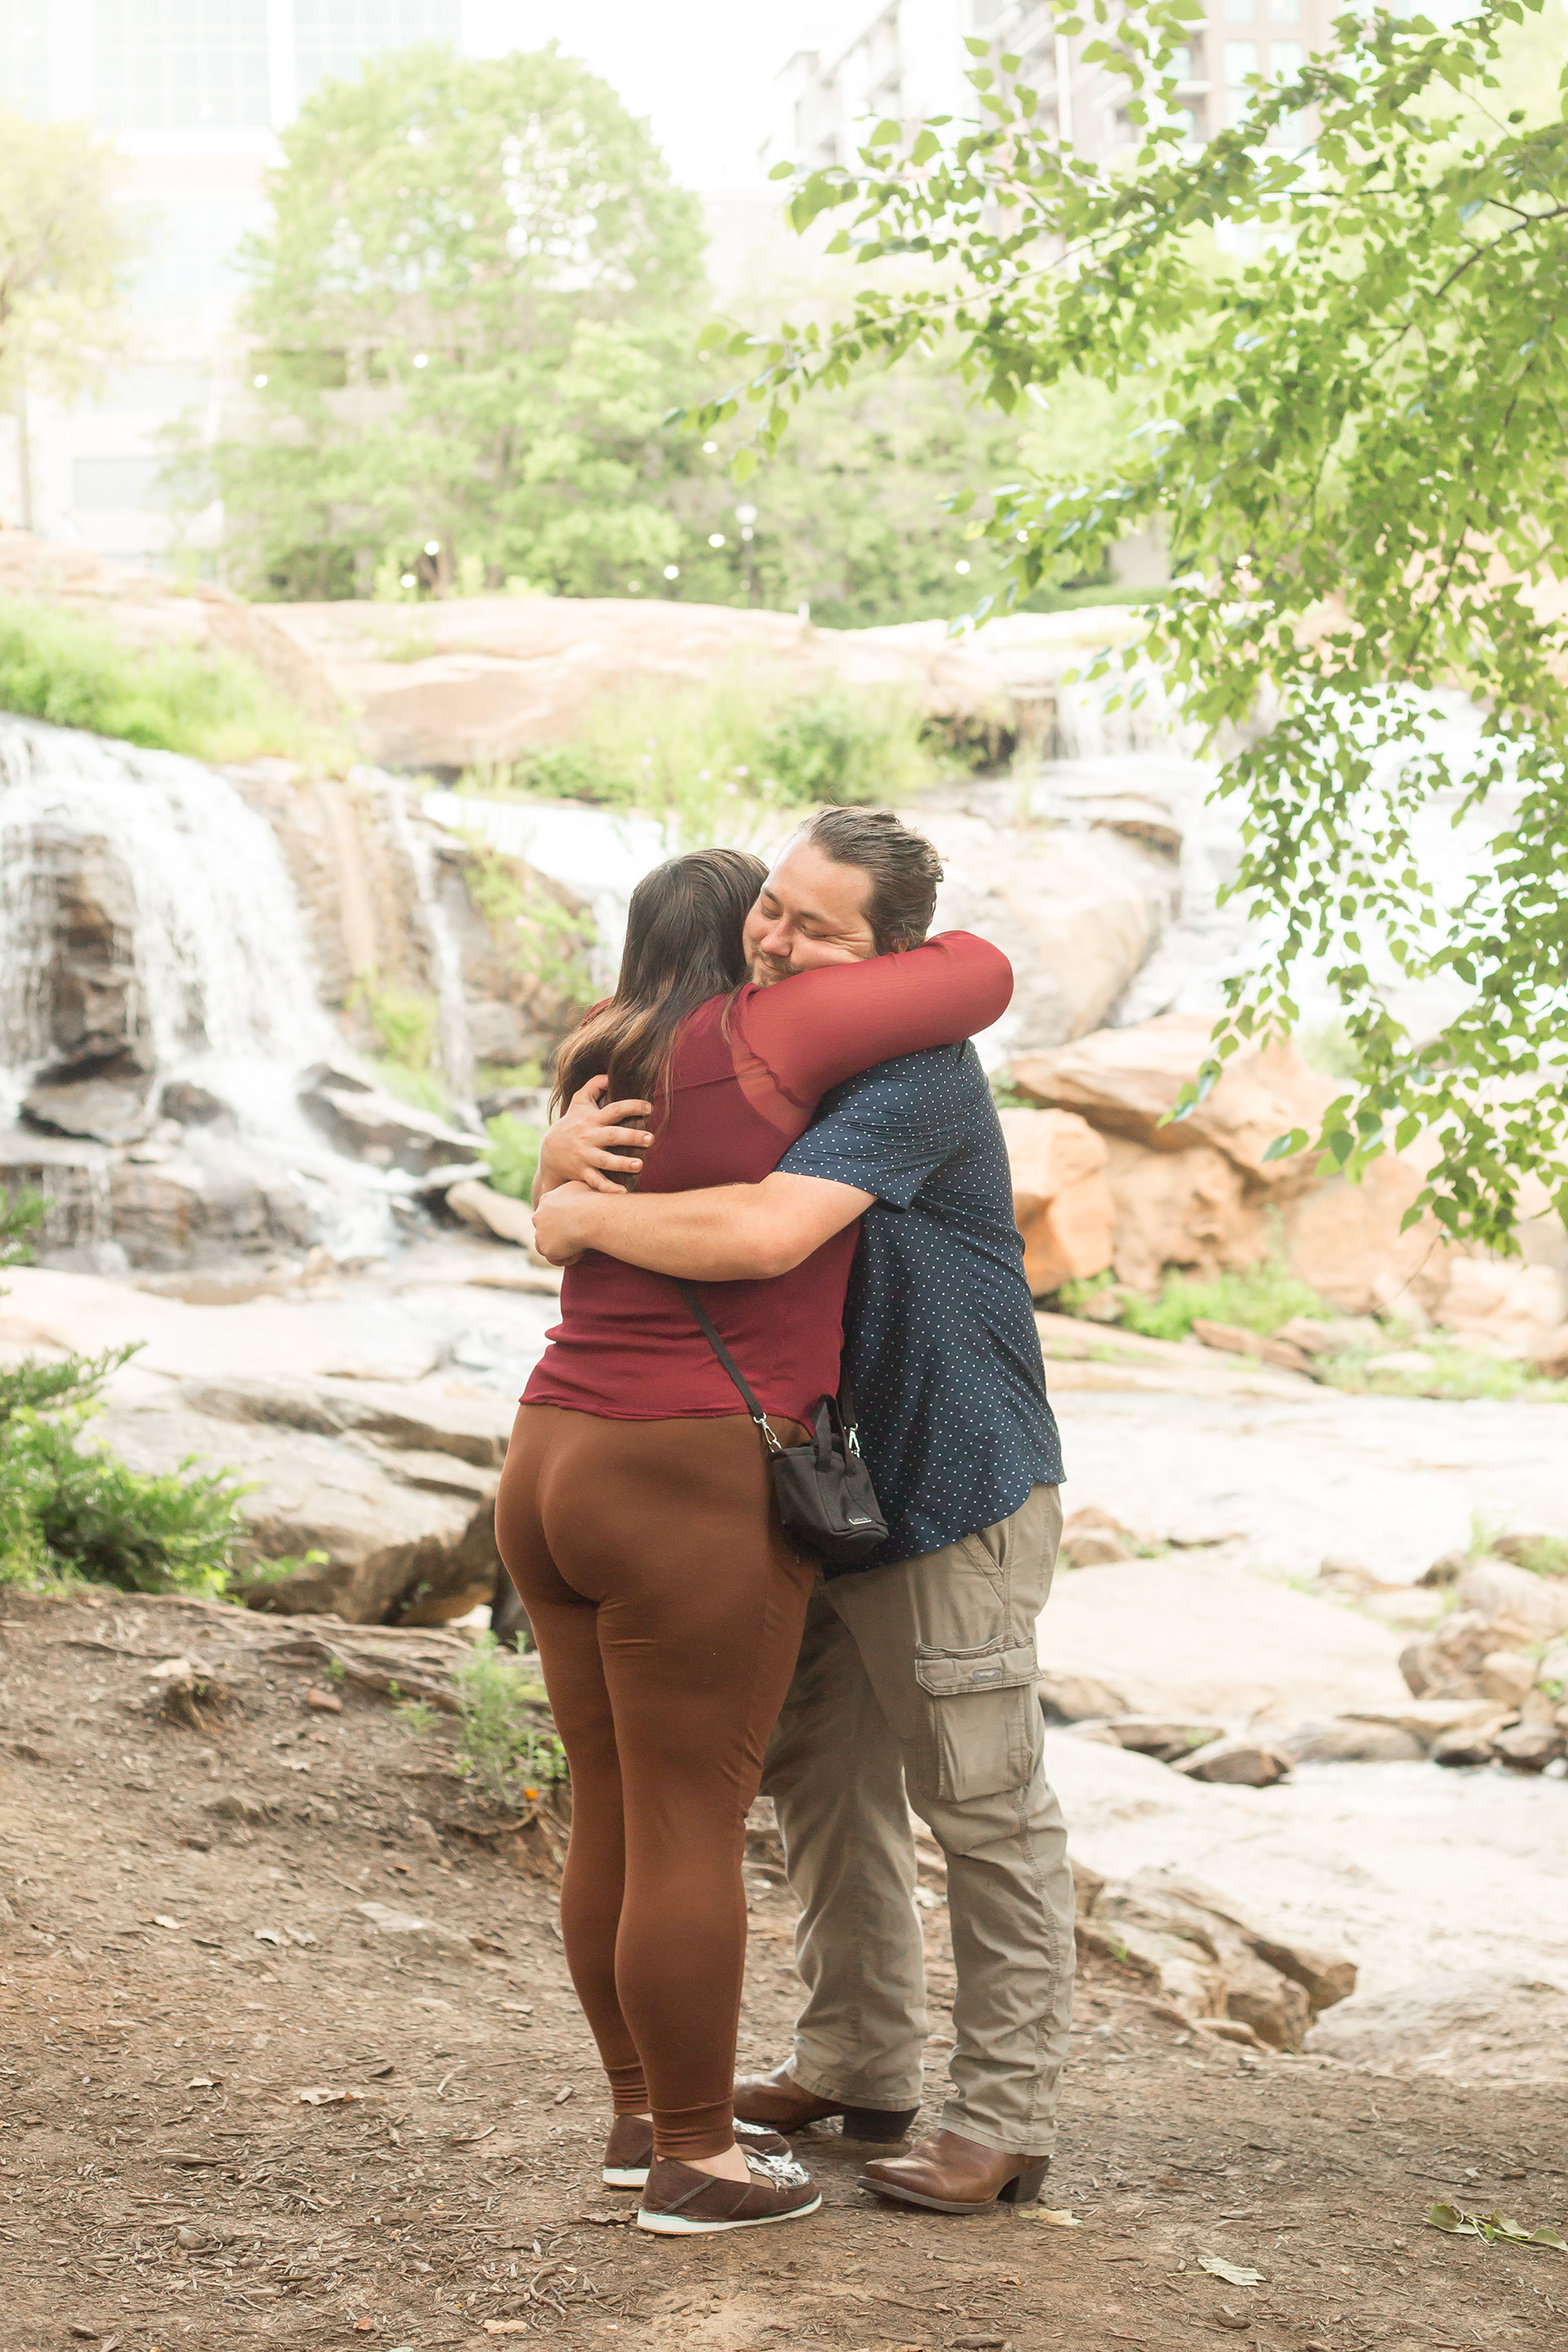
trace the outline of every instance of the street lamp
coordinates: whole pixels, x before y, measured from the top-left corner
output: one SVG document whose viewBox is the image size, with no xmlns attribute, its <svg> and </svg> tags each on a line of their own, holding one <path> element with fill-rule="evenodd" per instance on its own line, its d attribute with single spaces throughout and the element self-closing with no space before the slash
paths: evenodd
<svg viewBox="0 0 1568 2352">
<path fill-rule="evenodd" d="M 745 550 L 748 584 L 748 601 L 754 607 L 760 600 L 754 549 L 754 528 L 758 516 L 758 509 L 754 505 L 747 503 L 738 506 L 734 512 L 741 526 L 741 538 Z"/>
</svg>

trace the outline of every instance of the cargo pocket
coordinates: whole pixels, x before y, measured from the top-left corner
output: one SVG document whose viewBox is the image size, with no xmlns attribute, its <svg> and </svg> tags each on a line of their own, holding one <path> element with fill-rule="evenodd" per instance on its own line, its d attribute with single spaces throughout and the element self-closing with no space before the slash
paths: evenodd
<svg viewBox="0 0 1568 2352">
<path fill-rule="evenodd" d="M 961 1801 L 1018 1788 L 1030 1779 L 1041 1745 L 1041 1718 L 1037 1692 L 1040 1668 L 1033 1643 L 1010 1646 L 994 1643 L 976 1651 L 944 1651 L 921 1646 L 915 1655 L 919 1692 L 918 1767 L 924 1790 L 934 1798 Z"/>
</svg>

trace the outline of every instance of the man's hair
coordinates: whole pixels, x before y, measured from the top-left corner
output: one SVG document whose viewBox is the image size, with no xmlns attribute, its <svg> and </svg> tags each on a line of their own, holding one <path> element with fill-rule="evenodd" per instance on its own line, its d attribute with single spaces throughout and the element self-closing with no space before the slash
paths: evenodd
<svg viewBox="0 0 1568 2352">
<path fill-rule="evenodd" d="M 919 945 L 929 932 L 943 867 L 928 839 L 904 825 L 892 809 L 840 806 L 824 809 L 804 825 L 799 837 L 834 862 L 863 870 L 870 881 L 866 913 L 879 955 Z"/>
</svg>

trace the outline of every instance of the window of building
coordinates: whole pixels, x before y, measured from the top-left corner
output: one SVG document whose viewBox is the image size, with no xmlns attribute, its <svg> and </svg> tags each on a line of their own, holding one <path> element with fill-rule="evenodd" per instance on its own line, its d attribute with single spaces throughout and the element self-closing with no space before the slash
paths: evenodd
<svg viewBox="0 0 1568 2352">
<path fill-rule="evenodd" d="M 1248 77 L 1258 74 L 1259 68 L 1259 49 L 1257 41 L 1227 40 L 1224 45 L 1224 67 L 1226 95 L 1226 118 L 1229 128 L 1238 128 L 1244 123 L 1252 105 L 1255 94 L 1246 87 Z"/>
<path fill-rule="evenodd" d="M 353 78 L 364 59 L 386 49 L 428 41 L 458 42 L 460 31 L 460 0 L 294 0 L 297 91 L 302 100 L 322 78 Z"/>
<path fill-rule="evenodd" d="M 7 10 L 0 19 L 0 100 L 36 116 L 47 115 L 49 106 L 49 58 L 47 18 L 42 9 L 17 9 Z"/>
<path fill-rule="evenodd" d="M 72 462 L 72 502 L 79 510 L 163 509 L 169 504 L 169 493 L 160 483 L 165 462 L 160 456 L 133 456 L 78 457 Z"/>
<path fill-rule="evenodd" d="M 98 397 L 99 408 L 171 415 L 195 406 L 208 398 L 209 376 L 204 368 L 175 363 L 151 362 L 120 369 L 110 377 Z"/>
<path fill-rule="evenodd" d="M 93 0 L 98 114 L 106 126 L 122 129 L 187 129 L 264 127 L 270 119 L 266 0 Z"/>
<path fill-rule="evenodd" d="M 1255 0 L 1224 0 L 1223 16 L 1225 22 L 1236 24 L 1252 24 L 1255 20 Z"/>
<path fill-rule="evenodd" d="M 1268 15 L 1271 24 L 1287 25 L 1298 25 L 1300 21 L 1300 0 L 1268 0 Z"/>
</svg>

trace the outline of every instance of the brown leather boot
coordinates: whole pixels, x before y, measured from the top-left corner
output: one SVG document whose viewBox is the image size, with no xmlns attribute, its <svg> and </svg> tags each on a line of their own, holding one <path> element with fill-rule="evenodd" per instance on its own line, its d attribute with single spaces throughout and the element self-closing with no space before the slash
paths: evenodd
<svg viewBox="0 0 1568 2352">
<path fill-rule="evenodd" d="M 800 2131 L 817 2122 L 840 2116 L 844 2138 L 875 2144 L 892 2144 L 906 2137 L 919 2109 L 889 2110 L 840 2103 L 809 2093 L 794 2083 L 784 2064 L 767 2074 L 737 2076 L 734 2086 L 734 2115 L 785 2134 Z"/>
<path fill-rule="evenodd" d="M 953 2214 L 978 2210 L 995 2202 L 1026 2203 L 1036 2201 L 1048 2167 L 1048 2158 L 1000 2154 L 955 2132 L 942 2128 L 903 2156 L 871 2160 L 859 2177 L 858 2185 L 885 2198 Z"/>
</svg>

